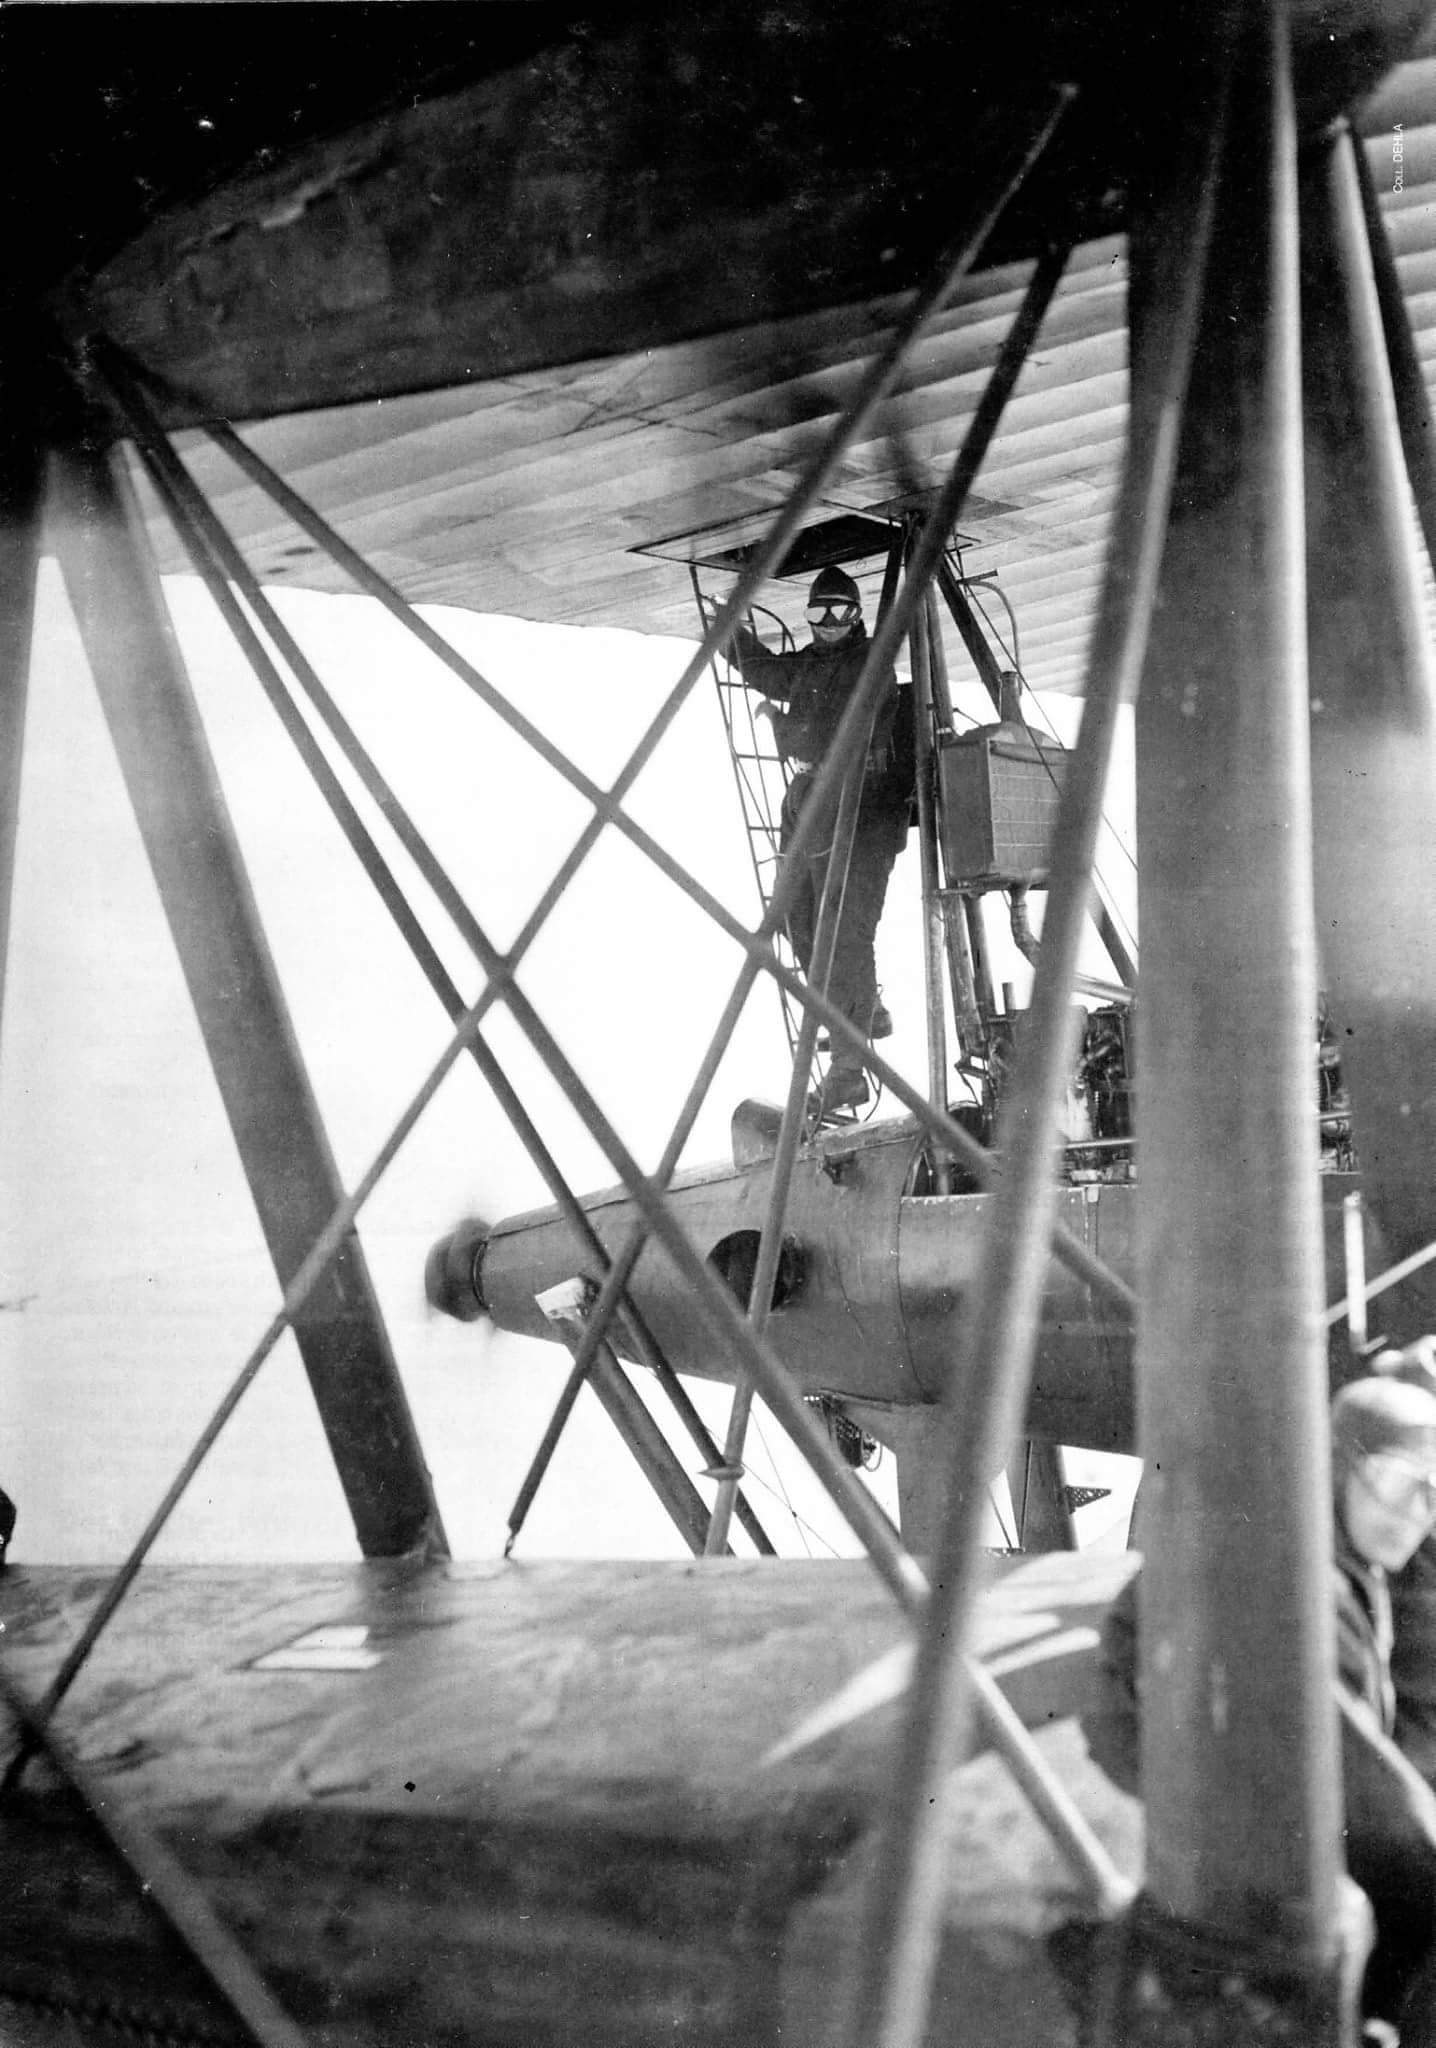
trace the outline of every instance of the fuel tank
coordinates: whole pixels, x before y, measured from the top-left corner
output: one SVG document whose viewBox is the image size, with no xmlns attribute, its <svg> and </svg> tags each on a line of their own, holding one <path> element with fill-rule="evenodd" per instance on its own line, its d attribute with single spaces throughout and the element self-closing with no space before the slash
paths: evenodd
<svg viewBox="0 0 1436 2048">
<path fill-rule="evenodd" d="M 931 1193 L 925 1137 L 913 1118 L 821 1132 L 800 1153 L 787 1206 L 784 1249 L 767 1329 L 768 1340 L 801 1392 L 879 1410 L 938 1402 L 951 1375 L 989 1198 L 984 1192 Z M 1133 1450 L 1133 1333 L 1120 1311 L 1054 1256 L 1049 1262 L 1027 1423 L 1030 1435 L 1092 1450 Z M 575 1276 L 601 1280 L 594 1258 L 557 1208 L 515 1214 L 494 1225 L 463 1224 L 431 1252 L 426 1284 L 433 1304 L 469 1320 L 485 1314 L 504 1330 L 551 1340 L 557 1335 L 535 1298 Z M 735 1162 L 682 1173 L 671 1184 L 670 1207 L 691 1241 L 746 1306 L 771 1180 L 771 1152 L 735 1121 Z M 725 1383 L 734 1380 L 734 1362 L 720 1353 L 665 1251 L 651 1242 L 638 1259 L 629 1293 L 675 1371 Z M 1058 1219 L 1116 1274 L 1131 1281 L 1138 1186 L 1129 1181 L 1092 1179 L 1058 1189 Z M 628 1191 L 618 1187 L 582 1199 L 583 1210 L 607 1253 L 616 1257 L 641 1219 Z M 1341 1197 L 1359 1184 L 1353 1174 L 1322 1175 L 1331 1293 L 1341 1294 Z M 614 1348 L 630 1358 L 621 1330 L 614 1330 Z"/>
</svg>

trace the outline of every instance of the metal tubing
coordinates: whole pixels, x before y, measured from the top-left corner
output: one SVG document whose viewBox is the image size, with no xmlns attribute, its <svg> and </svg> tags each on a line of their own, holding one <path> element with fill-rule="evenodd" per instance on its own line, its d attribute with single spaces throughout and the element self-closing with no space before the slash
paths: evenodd
<svg viewBox="0 0 1436 2048">
<path fill-rule="evenodd" d="M 945 648 L 939 623 L 934 622 L 932 615 L 934 606 L 930 604 L 928 641 L 931 678 L 933 719 L 936 733 L 945 736 L 955 736 L 955 722 Z"/>
<path fill-rule="evenodd" d="M 1430 879 L 1436 868 L 1436 670 L 1423 606 L 1420 553 L 1358 180 L 1355 142 L 1344 132 L 1303 159 L 1302 251 L 1307 445 L 1306 485 L 1315 874 L 1324 984 L 1341 1047 L 1366 1200 L 1393 1260 L 1436 1237 L 1436 1192 L 1430 1168 L 1436 1145 L 1436 1097 L 1429 1052 L 1436 1021 L 1436 935 L 1428 910 Z M 1390 1304 L 1392 1336 L 1402 1342 L 1436 1326 L 1436 1285 L 1424 1270 Z"/>
<path fill-rule="evenodd" d="M 40 540 L 41 459 L 37 446 L 24 430 L 24 406 L 13 389 L 10 415 L 0 447 L 0 1013 L 2 1013 L 7 970 L 36 578 Z"/>
<path fill-rule="evenodd" d="M 764 1332 L 781 1250 L 782 1227 L 798 1151 L 806 1123 L 808 1090 L 818 1026 L 814 1014 L 806 1008 L 801 1014 L 788 1092 L 771 1171 L 768 1197 L 748 1311 L 750 1326 L 758 1337 Z M 824 879 L 812 957 L 812 978 L 818 987 L 827 988 L 866 773 L 866 754 L 875 714 L 870 712 L 865 727 L 854 728 L 854 753 L 843 782 Z M 708 1555 L 719 1555 L 726 1545 L 733 1498 L 741 1465 L 754 1392 L 752 1377 L 744 1373 L 735 1386 L 725 1438 L 724 1456 L 705 1548 Z"/>
<path fill-rule="evenodd" d="M 593 1346 L 585 1352 L 574 1346 L 572 1366 L 509 1512 L 506 1525 L 508 1532 L 504 1547 L 504 1557 L 510 1556 L 560 1441 L 580 1391 L 587 1380 L 599 1346 L 596 1339 Z"/>
<path fill-rule="evenodd" d="M 1348 1348 L 1354 1359 L 1360 1360 L 1364 1355 L 1368 1332 L 1364 1228 L 1362 1196 L 1357 1192 L 1343 1197 L 1342 1210 L 1346 1299 L 1348 1303 Z"/>
<path fill-rule="evenodd" d="M 1021 303 L 1009 329 L 965 437 L 960 497 L 965 498 L 986 454 L 1064 272 L 1073 246 L 1070 240 L 1049 245 L 1037 259 Z M 943 537 L 944 543 L 956 520 L 945 523 Z"/>
<path fill-rule="evenodd" d="M 853 2048 L 915 2048 L 923 2040 L 942 1909 L 940 1790 L 961 1739 L 963 1662 L 981 1573 L 981 1530 L 988 1476 L 1005 1462 L 1019 1430 L 1030 1372 L 1055 1193 L 1052 1157 L 1057 1120 L 1070 1072 L 1074 1016 L 1070 993 L 1085 921 L 1104 790 L 1119 710 L 1135 696 L 1153 610 L 1220 148 L 1220 125 L 1211 136 L 1187 224 L 1191 231 L 1161 341 L 1138 357 L 1133 383 L 1131 432 L 1093 645 L 1081 728 L 1062 796 L 1052 856 L 1053 885 L 1027 1026 L 1017 1040 L 1016 1074 L 1004 1105 L 999 1146 L 1003 1169 L 987 1214 L 973 1300 L 944 1407 L 949 1488 L 926 1614 L 870 1892 L 861 1946 L 862 1970 L 846 2036 Z"/>
<path fill-rule="evenodd" d="M 1161 590 L 1137 714 L 1138 836 L 1143 858 L 1142 1026 L 1138 1041 L 1143 1196 L 1138 1212 L 1138 1443 L 1144 1459 L 1141 1669 L 1148 1893 L 1165 1915 L 1242 1944 L 1256 1926 L 1298 1978 L 1330 1968 L 1339 1949 L 1340 1769 L 1329 1684 L 1334 1660 L 1326 1356 L 1318 1335 L 1324 1272 L 1312 1051 L 1317 1011 L 1307 742 L 1296 141 L 1286 20 L 1279 3 L 1251 6 L 1235 50 L 1231 119 Z M 1134 340 L 1147 357 L 1163 346 L 1160 277 L 1143 281 L 1149 220 L 1139 219 L 1134 251 Z M 1169 232 L 1159 258 L 1188 262 Z"/>
<path fill-rule="evenodd" d="M 1365 1284 L 1362 1291 L 1364 1301 L 1368 1303 L 1429 1263 L 1436 1262 L 1436 1241 L 1428 1244 Z M 1348 1296 L 1332 1305 L 1324 1312 L 1323 1327 L 1329 1329 L 1351 1314 L 1353 1305 Z"/>
<path fill-rule="evenodd" d="M 607 1342 L 601 1344 L 588 1375 L 594 1392 L 693 1555 L 702 1556 L 709 1522 L 708 1509 Z"/>
<path fill-rule="evenodd" d="M 916 617 L 910 641 L 914 716 L 920 879 L 923 925 L 928 1097 L 935 1108 L 947 1108 L 948 1088 L 944 972 L 946 964 L 945 926 L 940 899 L 933 733 L 934 682 L 931 649 L 938 627 L 934 598 L 931 589 Z M 951 1192 L 951 1162 L 939 1153 L 935 1155 L 935 1183 L 939 1194 Z"/>
<path fill-rule="evenodd" d="M 1095 892 L 1091 911 L 1092 917 L 1119 980 L 1128 992 L 1136 988 L 1138 976 L 1137 963 L 1118 931 L 1114 920 L 1107 906 L 1099 899 Z"/>
<path fill-rule="evenodd" d="M 1072 1551 L 1078 1548 L 1072 1511 L 1068 1504 L 1066 1474 L 1061 1445 L 1029 1438 L 1021 1441 L 1008 1463 L 1007 1471 L 1020 1549 L 1037 1552 Z"/>
<path fill-rule="evenodd" d="M 968 948 L 973 964 L 974 981 L 979 1014 L 985 1019 L 991 1019 L 996 1013 L 996 993 L 979 897 L 964 893 L 961 897 L 961 907 L 967 934 Z"/>
<path fill-rule="evenodd" d="M 1436 433 L 1431 400 L 1416 351 L 1411 322 L 1365 149 L 1358 138 L 1348 130 L 1346 144 L 1357 180 L 1406 469 L 1432 568 L 1436 573 Z"/>
<path fill-rule="evenodd" d="M 960 899 L 947 885 L 947 862 L 937 830 L 937 783 L 941 748 L 953 734 L 953 712 L 945 648 L 934 604 L 929 602 L 928 648 L 933 700 L 934 727 L 929 728 L 931 759 L 929 772 L 934 811 L 934 838 L 937 862 L 936 914 L 940 920 L 954 1018 L 960 1049 L 964 1056 L 983 1048 L 984 1028 L 978 1001 L 974 960 L 967 919 Z"/>
<path fill-rule="evenodd" d="M 260 587 L 236 546 L 170 447 L 143 398 L 123 370 L 115 366 L 114 395 L 126 411 L 151 478 L 192 561 L 350 843 L 453 1024 L 464 1014 L 464 1001 L 305 721 L 298 715 L 276 667 L 228 587 L 236 584 L 421 872 L 445 907 L 459 906 L 461 930 L 469 921 L 467 906 Z M 600 1270 L 607 1269 L 608 1256 L 579 1203 L 484 1038 L 476 1033 L 468 1048 L 539 1172 Z M 657 1377 L 700 1452 L 709 1461 L 718 1456 L 710 1434 L 635 1306 L 625 1295 L 623 1304 L 636 1348 Z M 774 1548 L 745 1499 L 737 1511 L 760 1552 L 771 1555 Z M 544 1465 L 557 1440 L 546 1433 Z M 572 1400 L 559 1404 L 566 1416 Z"/>
<path fill-rule="evenodd" d="M 302 1061 L 159 585 L 144 545 L 144 528 L 120 462 L 75 444 L 52 457 L 50 528 L 98 690 L 280 1286 L 288 1286 L 343 1192 Z M 448 1552 L 438 1507 L 358 1237 L 344 1244 L 295 1323 L 295 1333 L 363 1552 L 370 1556 Z"/>
<path fill-rule="evenodd" d="M 1000 717 L 1003 706 L 1002 672 L 996 657 L 985 637 L 960 582 L 949 561 L 945 557 L 939 568 L 939 587 L 974 666 Z"/>
</svg>

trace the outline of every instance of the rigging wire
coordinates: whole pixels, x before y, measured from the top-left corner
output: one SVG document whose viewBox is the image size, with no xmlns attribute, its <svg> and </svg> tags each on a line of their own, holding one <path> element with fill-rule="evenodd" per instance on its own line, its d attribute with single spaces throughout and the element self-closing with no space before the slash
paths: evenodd
<svg viewBox="0 0 1436 2048">
<path fill-rule="evenodd" d="M 809 1535 L 834 1558 L 839 1558 L 841 1554 L 831 1540 L 825 1536 L 766 1479 L 749 1469 L 745 1474 L 745 1481 L 767 1492 L 786 1509 L 798 1531 L 808 1556 L 812 1558 L 813 1552 L 806 1541 Z"/>
<path fill-rule="evenodd" d="M 808 1532 L 817 1537 L 817 1532 L 799 1513 L 792 1501 L 789 1489 L 764 1432 L 759 1405 L 755 1402 L 750 1416 L 751 1426 L 768 1461 L 777 1484 L 776 1491 L 797 1532 L 809 1558 L 814 1554 L 807 1540 Z M 769 1491 L 776 1490 L 751 1471 L 746 1475 L 756 1483 L 768 1486 Z M 838 1554 L 829 1543 L 833 1555 Z"/>
</svg>

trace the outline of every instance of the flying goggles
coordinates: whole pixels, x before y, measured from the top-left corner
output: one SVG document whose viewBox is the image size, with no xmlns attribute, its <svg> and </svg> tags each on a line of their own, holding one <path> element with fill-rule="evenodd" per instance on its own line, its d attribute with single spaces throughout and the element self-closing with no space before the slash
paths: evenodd
<svg viewBox="0 0 1436 2048">
<path fill-rule="evenodd" d="M 1375 1498 L 1385 1507 L 1394 1511 L 1403 1511 L 1416 1505 L 1419 1497 L 1421 1507 L 1427 1514 L 1436 1514 L 1436 1471 L 1393 1452 L 1370 1453 L 1357 1468 L 1359 1475 Z"/>
<path fill-rule="evenodd" d="M 840 626 L 846 629 L 856 623 L 860 615 L 861 606 L 851 601 L 844 600 L 807 605 L 806 618 L 811 626 Z"/>
</svg>

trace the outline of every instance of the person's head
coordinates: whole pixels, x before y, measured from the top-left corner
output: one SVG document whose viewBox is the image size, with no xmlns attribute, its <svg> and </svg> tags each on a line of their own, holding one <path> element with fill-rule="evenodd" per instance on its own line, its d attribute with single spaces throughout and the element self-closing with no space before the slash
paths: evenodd
<svg viewBox="0 0 1436 2048">
<path fill-rule="evenodd" d="M 1406 1564 L 1436 1523 L 1436 1394 L 1418 1385 L 1384 1376 L 1360 1379 L 1339 1390 L 1331 1409 L 1333 1483 L 1337 1515 L 1351 1544 L 1364 1559 L 1394 1573 Z"/>
<path fill-rule="evenodd" d="M 846 573 L 834 566 L 821 571 L 812 585 L 808 597 L 806 614 L 814 642 L 820 645 L 836 645 L 856 631 L 861 622 L 861 600 L 857 585 Z"/>
<path fill-rule="evenodd" d="M 1371 1361 L 1371 1372 L 1422 1387 L 1436 1393 L 1436 1336 L 1425 1335 L 1402 1347 L 1383 1349 Z"/>
</svg>

